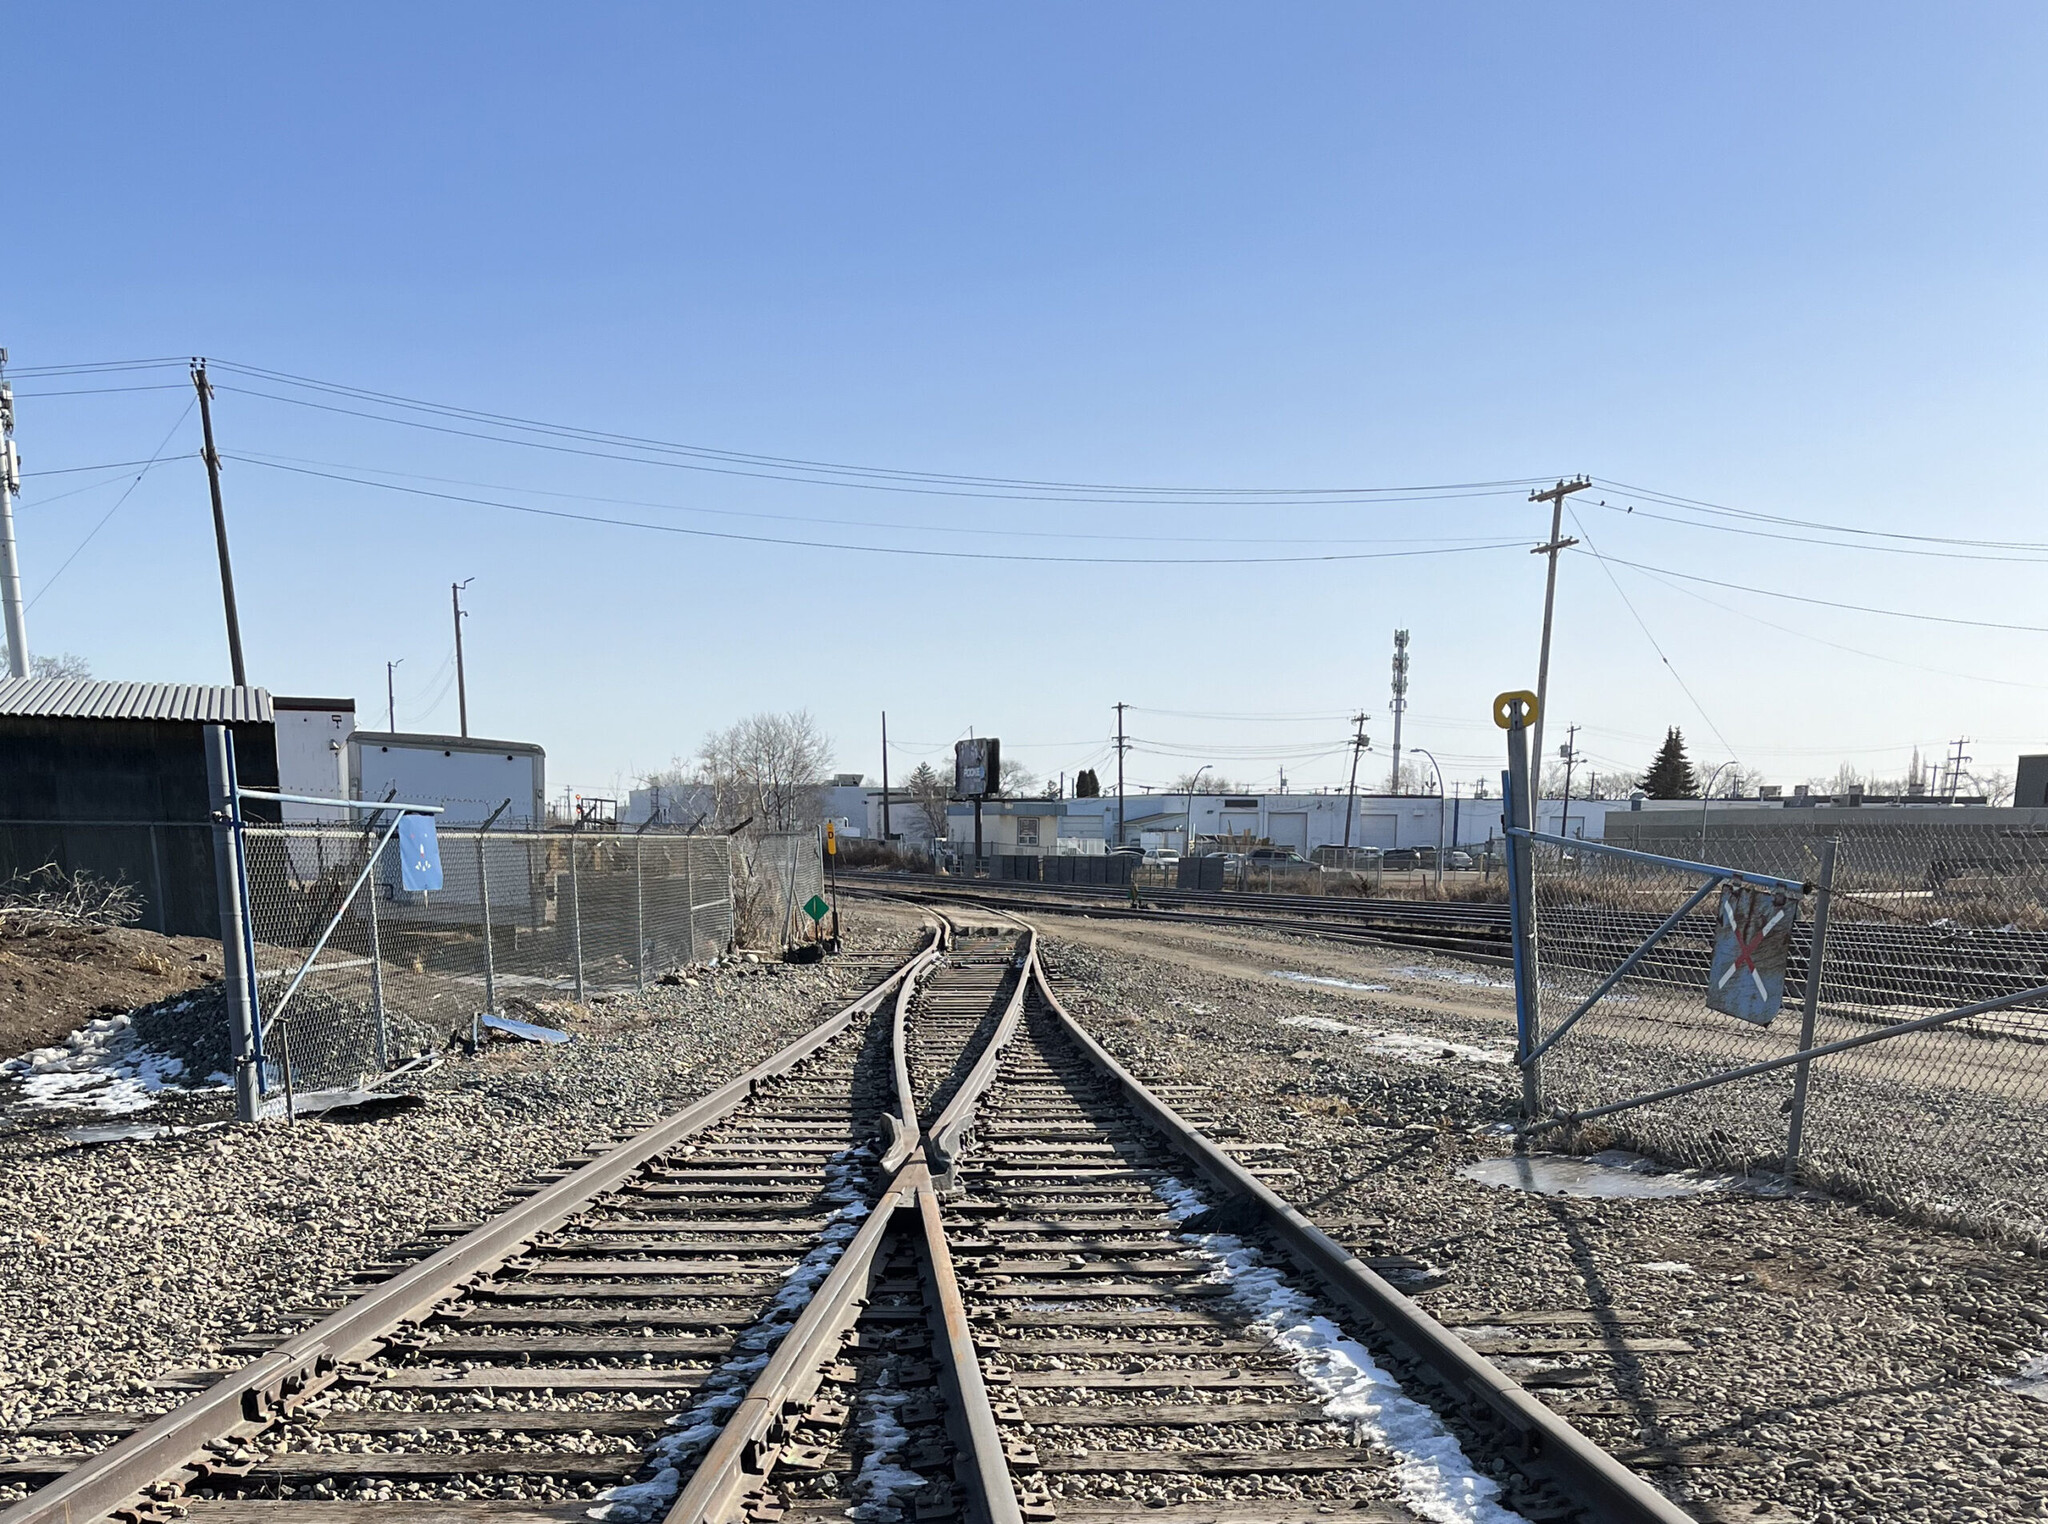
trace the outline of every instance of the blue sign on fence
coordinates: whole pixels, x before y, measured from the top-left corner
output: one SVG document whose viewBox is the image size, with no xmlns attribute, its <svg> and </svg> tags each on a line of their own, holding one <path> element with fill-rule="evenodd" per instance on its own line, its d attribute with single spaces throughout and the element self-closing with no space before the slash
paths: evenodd
<svg viewBox="0 0 2048 1524">
<path fill-rule="evenodd" d="M 402 888 L 407 891 L 440 891 L 443 886 L 443 873 L 434 822 L 431 816 L 408 814 L 401 819 L 397 832 Z"/>
<path fill-rule="evenodd" d="M 1792 929 L 1798 917 L 1800 901 L 1786 891 L 1732 880 L 1723 887 L 1707 996 L 1708 1008 L 1760 1025 L 1768 1025 L 1781 1007 Z"/>
</svg>

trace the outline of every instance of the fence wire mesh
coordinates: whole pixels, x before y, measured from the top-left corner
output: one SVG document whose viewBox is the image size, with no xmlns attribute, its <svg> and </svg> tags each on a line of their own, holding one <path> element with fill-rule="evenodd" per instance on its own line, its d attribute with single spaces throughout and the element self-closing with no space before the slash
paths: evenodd
<svg viewBox="0 0 2048 1524">
<path fill-rule="evenodd" d="M 728 843 L 722 838 L 660 834 L 446 830 L 439 832 L 443 887 L 432 892 L 403 889 L 395 841 L 381 845 L 383 831 L 311 824 L 250 826 L 246 831 L 251 925 L 268 1092 L 290 1083 L 303 1090 L 355 1085 L 467 1030 L 478 1013 L 537 1014 L 542 1003 L 643 986 L 672 967 L 721 954 L 735 936 Z"/>
<path fill-rule="evenodd" d="M 1825 836 L 1836 841 L 1829 912 L 1811 1039 L 1816 1046 L 2048 984 L 2048 832 L 1932 823 L 1793 831 L 1720 831 L 1670 848 L 1719 866 L 1813 883 L 1821 877 Z M 1925 1216 L 2038 1240 L 2048 1237 L 2048 1005 L 2028 1003 L 1810 1061 L 1797 1170 L 1807 1182 L 1854 1192 Z M 1808 895 L 1793 935 L 1782 1009 L 1767 1028 L 1709 1010 L 1704 1003 L 1719 891 L 1704 900 L 1540 1060 L 1547 1104 L 1564 1112 L 1590 1109 L 1800 1051 L 1817 895 Z M 1633 950 L 1701 885 L 1701 875 L 1586 850 L 1531 842 L 1542 1030 L 1552 1033 Z M 1689 1165 L 1785 1169 L 1797 1064 L 1597 1119 L 1591 1133 Z"/>
<path fill-rule="evenodd" d="M 780 950 L 813 937 L 815 924 L 802 907 L 825 890 L 822 833 L 814 829 L 790 832 L 762 833 L 742 840 L 734 871 L 735 899 L 740 908 L 739 931 L 742 940 L 751 946 Z"/>
</svg>

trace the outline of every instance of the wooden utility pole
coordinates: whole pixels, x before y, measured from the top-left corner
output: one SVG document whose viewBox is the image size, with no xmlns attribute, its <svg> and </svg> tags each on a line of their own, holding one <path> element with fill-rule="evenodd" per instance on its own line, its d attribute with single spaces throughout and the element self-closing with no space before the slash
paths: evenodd
<svg viewBox="0 0 2048 1524">
<path fill-rule="evenodd" d="M 1577 754 L 1575 742 L 1578 725 L 1574 724 L 1568 727 L 1568 741 L 1561 751 L 1565 766 L 1563 809 L 1558 835 L 1568 837 L 1569 810 L 1572 773 Z"/>
<path fill-rule="evenodd" d="M 1540 792 L 1540 775 L 1543 762 L 1543 734 L 1547 713 L 1547 677 L 1551 643 L 1552 622 L 1558 555 L 1564 549 L 1577 544 L 1577 540 L 1561 537 L 1561 515 L 1565 500 L 1569 495 L 1590 488 L 1591 480 L 1583 476 L 1569 482 L 1561 480 L 1552 488 L 1530 493 L 1530 502 L 1550 502 L 1553 512 L 1549 542 L 1533 549 L 1531 553 L 1548 555 L 1548 564 L 1540 646 L 1536 713 L 1533 723 L 1533 749 L 1536 776 L 1531 785 Z"/>
<path fill-rule="evenodd" d="M 219 473 L 219 465 L 210 417 L 210 389 L 203 357 L 192 361 L 191 373 L 197 394 L 202 421 L 204 460 L 208 473 L 233 680 L 238 688 L 247 684 Z"/>
<path fill-rule="evenodd" d="M 1353 818 L 1355 811 L 1357 771 L 1361 754 L 1369 742 L 1362 728 L 1368 715 L 1361 712 L 1353 717 L 1357 730 L 1352 746 L 1353 752 L 1347 796 L 1347 810 L 1344 832 L 1343 845 L 1347 853 L 1346 866 L 1350 866 L 1348 853 L 1351 843 Z"/>
<path fill-rule="evenodd" d="M 881 729 L 882 815 L 883 839 L 885 846 L 891 839 L 890 816 L 888 746 L 886 714 L 885 710 L 881 715 Z"/>
</svg>

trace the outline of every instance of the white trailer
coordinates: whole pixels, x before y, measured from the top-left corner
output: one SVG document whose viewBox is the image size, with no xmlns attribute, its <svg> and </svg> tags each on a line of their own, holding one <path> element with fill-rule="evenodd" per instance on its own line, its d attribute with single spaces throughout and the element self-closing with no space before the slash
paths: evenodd
<svg viewBox="0 0 2048 1524">
<path fill-rule="evenodd" d="M 349 741 L 350 795 L 365 802 L 390 798 L 410 803 L 441 805 L 443 888 L 432 893 L 410 893 L 402 888 L 395 852 L 386 851 L 377 880 L 382 900 L 400 918 L 429 922 L 474 921 L 481 909 L 475 830 L 498 811 L 492 833 L 537 829 L 545 825 L 545 753 L 539 745 L 481 738 L 357 730 Z M 546 844 L 501 842 L 490 849 L 490 888 L 494 924 L 535 923 L 547 913 L 548 862 Z"/>
</svg>

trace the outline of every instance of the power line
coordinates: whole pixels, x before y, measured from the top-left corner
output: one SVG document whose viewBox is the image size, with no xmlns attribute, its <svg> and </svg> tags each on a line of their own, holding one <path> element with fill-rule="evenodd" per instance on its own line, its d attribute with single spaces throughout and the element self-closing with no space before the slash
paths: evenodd
<svg viewBox="0 0 2048 1524">
<path fill-rule="evenodd" d="M 1607 559 L 1598 552 L 1574 509 L 1572 516 L 1589 551 L 1602 566 L 1611 584 L 1659 658 L 1699 713 L 1701 717 L 1731 757 L 1737 755 L 1736 749 L 1727 741 L 1669 658 L 1627 595 L 1606 565 Z"/>
<path fill-rule="evenodd" d="M 1779 533 L 1732 524 L 1705 522 L 1613 505 L 1601 500 L 1595 505 L 1617 515 L 1652 520 L 1688 528 L 1782 542 L 1896 555 L 2021 565 L 2048 562 L 2048 556 L 2000 554 L 1988 551 L 1935 549 L 1909 545 L 1869 544 Z M 2048 551 L 2048 546 L 2026 548 Z"/>
<path fill-rule="evenodd" d="M 1022 487 L 1061 492 L 1109 492 L 1139 495 L 1198 495 L 1220 499 L 1247 497 L 1334 497 L 1398 493 L 1517 489 L 1541 480 L 1533 478 L 1397 487 L 1204 487 L 1078 482 L 878 467 L 722 449 L 597 430 L 440 403 L 218 360 L 218 367 L 261 379 L 375 403 L 520 430 L 541 430 L 557 436 L 602 442 L 732 463 L 903 481 L 984 487 Z"/>
<path fill-rule="evenodd" d="M 1132 543 L 1237 544 L 1382 544 L 1489 545 L 1497 543 L 1497 536 L 1421 537 L 1307 538 L 1116 534 L 885 521 L 850 520 L 742 509 L 731 509 L 486 482 L 251 451 L 234 458 L 281 467 L 295 465 L 388 477 L 583 502 L 741 519 L 917 533 L 1059 540 L 1089 540 Z"/>
<path fill-rule="evenodd" d="M 1310 502 L 1207 495 L 1212 489 L 1187 489 L 1198 496 L 1086 496 L 1054 484 L 1038 491 L 995 491 L 917 484 L 922 478 L 856 479 L 809 473 L 804 468 L 756 469 L 709 463 L 715 456 L 671 458 L 681 447 L 667 447 L 661 455 L 619 453 L 621 449 L 654 450 L 654 446 L 626 445 L 600 449 L 454 427 L 412 418 L 399 417 L 217 382 L 217 390 L 429 432 L 540 451 L 741 478 L 955 499 L 1048 502 L 1101 506 L 1206 507 L 1226 506 L 1305 507 L 1385 505 L 1507 495 L 1491 490 L 1465 492 L 1447 491 L 1412 497 L 1349 496 L 1324 498 Z M 571 432 L 543 427 L 541 431 L 569 438 L 585 437 Z M 1243 493 L 1250 489 L 1213 489 L 1217 492 Z M 1154 489 L 1127 489 L 1147 493 Z"/>
<path fill-rule="evenodd" d="M 183 389 L 178 383 L 161 383 L 111 387 L 83 388 L 24 392 L 18 393 L 19 397 L 37 399 L 57 397 Z"/>
<path fill-rule="evenodd" d="M 1667 505 L 1697 511 L 1855 536 L 1898 540 L 1919 543 L 1959 545 L 1977 548 L 2048 551 L 2048 544 L 2033 542 L 2008 542 L 1879 530 L 1765 513 L 1668 493 L 1604 478 L 1594 478 L 1600 484 L 1662 502 Z"/>
<path fill-rule="evenodd" d="M 1981 620 L 1859 605 L 1725 581 L 1659 567 L 1653 567 L 1614 557 L 1605 557 L 1594 551 L 1596 558 L 1640 571 L 1656 573 L 1729 590 L 1817 606 L 1908 620 L 2012 632 L 2048 634 L 2048 627 Z"/>
<path fill-rule="evenodd" d="M 1383 552 L 1341 552 L 1259 557 L 1056 556 L 1025 553 L 880 546 L 866 544 L 748 534 L 595 515 L 430 490 L 301 467 L 287 466 L 239 454 L 225 457 L 271 469 L 402 494 L 535 516 L 691 537 L 747 543 L 941 559 L 1060 564 L 1135 565 L 1224 565 L 1305 564 L 1396 559 L 1514 549 L 1520 542 L 1502 541 L 1489 544 Z"/>
<path fill-rule="evenodd" d="M 44 583 L 27 605 L 31 609 L 35 606 L 120 509 L 143 479 L 161 460 L 165 449 L 197 405 L 196 396 L 185 408 L 164 438 L 156 453 L 144 464 L 122 494 Z"/>
<path fill-rule="evenodd" d="M 1661 586 L 1716 609 L 1780 632 L 1845 653 L 1923 673 L 2033 691 L 2048 691 L 2048 685 L 2025 682 L 1983 674 L 1929 666 L 1852 646 L 1773 621 L 1755 613 L 1709 597 L 1698 591 L 1667 580 L 1662 575 L 1637 568 L 1640 573 Z"/>
</svg>

